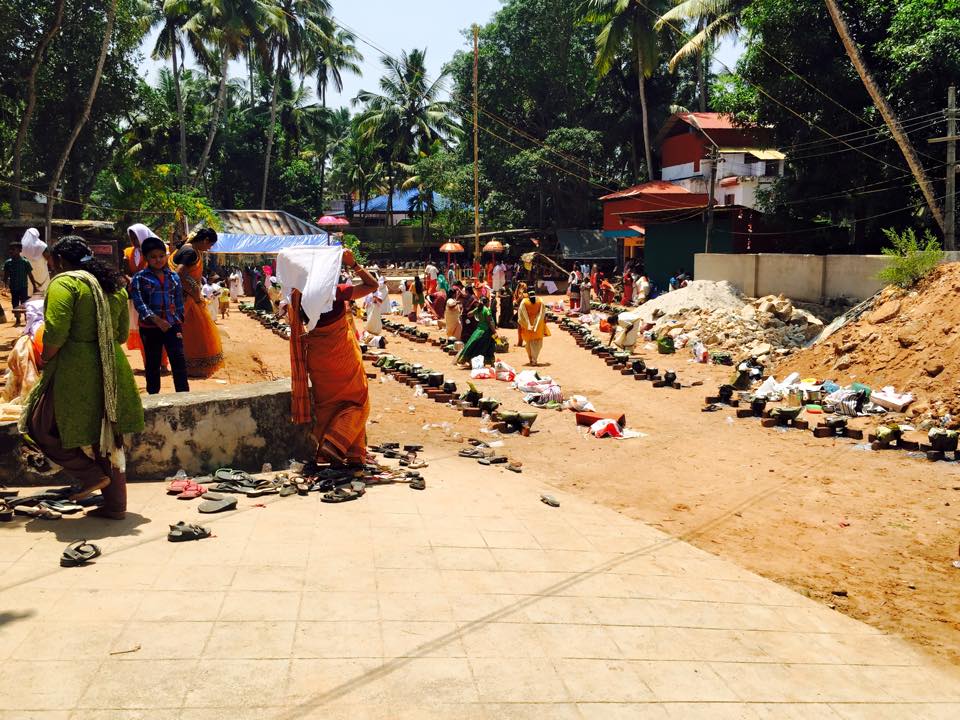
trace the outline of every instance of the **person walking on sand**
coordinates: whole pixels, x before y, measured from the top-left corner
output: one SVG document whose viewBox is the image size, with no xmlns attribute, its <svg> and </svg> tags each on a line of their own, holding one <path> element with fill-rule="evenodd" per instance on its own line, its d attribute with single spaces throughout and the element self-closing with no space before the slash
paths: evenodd
<svg viewBox="0 0 960 720">
<path fill-rule="evenodd" d="M 427 295 L 431 294 L 437 290 L 439 270 L 430 260 L 424 269 L 425 281 L 425 291 Z"/>
<path fill-rule="evenodd" d="M 543 338 L 550 335 L 546 320 L 546 305 L 538 299 L 535 293 L 532 289 L 520 305 L 518 312 L 518 326 L 521 337 L 524 341 L 528 356 L 529 364 L 535 367 L 539 365 L 538 359 L 543 346 Z"/>
<path fill-rule="evenodd" d="M 239 268 L 234 268 L 229 277 L 229 298 L 231 303 L 236 303 L 241 295 L 243 283 L 243 278 Z"/>
<path fill-rule="evenodd" d="M 24 311 L 22 307 L 30 297 L 28 289 L 28 280 L 35 293 L 39 287 L 34 277 L 31 263 L 21 255 L 22 247 L 21 242 L 14 242 L 9 245 L 8 249 L 10 256 L 3 265 L 4 281 L 11 293 L 12 308 L 15 320 L 15 327 L 20 326 Z"/>
<path fill-rule="evenodd" d="M 141 248 L 148 266 L 134 275 L 130 283 L 130 296 L 140 320 L 140 336 L 144 347 L 145 361 L 144 368 L 148 394 L 159 394 L 161 382 L 161 360 L 164 350 L 169 358 L 176 392 L 188 392 L 189 388 L 184 351 L 182 329 L 184 314 L 184 295 L 179 277 L 167 266 L 167 248 L 159 238 L 151 237 L 143 241 Z"/>
<path fill-rule="evenodd" d="M 28 444 L 32 444 L 79 482 L 69 497 L 73 500 L 84 499 L 100 489 L 104 498 L 103 506 L 86 513 L 91 516 L 122 520 L 126 510 L 126 486 L 123 435 L 144 430 L 144 412 L 134 377 L 121 345 L 126 339 L 129 320 L 126 291 L 118 272 L 97 259 L 81 237 L 67 235 L 51 247 L 51 259 L 56 275 L 49 284 L 45 299 L 43 346 L 41 357 L 42 375 L 27 399 L 20 418 L 19 429 Z"/>
<path fill-rule="evenodd" d="M 346 310 L 347 303 L 362 298 L 378 290 L 377 280 L 357 263 L 351 250 L 334 247 L 284 249 L 278 255 L 278 273 L 289 304 L 290 346 L 292 377 L 292 421 L 298 424 L 313 424 L 312 433 L 318 444 L 316 460 L 334 465 L 361 466 L 366 458 L 366 423 L 370 408 L 367 379 L 352 317 Z M 338 283 L 341 265 L 346 271 L 356 273 L 361 282 L 356 286 L 352 282 Z"/>
</svg>

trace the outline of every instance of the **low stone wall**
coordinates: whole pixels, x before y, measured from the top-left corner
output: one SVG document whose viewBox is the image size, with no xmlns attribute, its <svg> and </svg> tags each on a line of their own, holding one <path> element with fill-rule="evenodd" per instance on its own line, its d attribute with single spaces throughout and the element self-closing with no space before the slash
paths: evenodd
<svg viewBox="0 0 960 720">
<path fill-rule="evenodd" d="M 794 254 L 711 254 L 697 253 L 695 257 L 694 277 L 698 280 L 729 281 L 749 297 L 783 294 L 795 300 L 820 303 L 830 299 L 843 297 L 858 300 L 869 298 L 884 286 L 877 276 L 889 260 L 883 255 L 822 255 Z"/>
<path fill-rule="evenodd" d="M 163 479 L 181 469 L 192 475 L 206 474 L 222 466 L 256 472 L 267 462 L 280 469 L 289 458 L 308 459 L 316 448 L 306 426 L 295 426 L 290 421 L 290 380 L 278 380 L 211 391 L 149 396 L 144 401 L 146 428 L 130 440 L 128 454 L 128 477 L 130 481 Z M 59 481 L 63 476 L 57 471 L 37 473 L 25 464 L 20 451 L 20 440 L 15 423 L 0 424 L 0 483 L 12 485 L 44 484 Z"/>
</svg>

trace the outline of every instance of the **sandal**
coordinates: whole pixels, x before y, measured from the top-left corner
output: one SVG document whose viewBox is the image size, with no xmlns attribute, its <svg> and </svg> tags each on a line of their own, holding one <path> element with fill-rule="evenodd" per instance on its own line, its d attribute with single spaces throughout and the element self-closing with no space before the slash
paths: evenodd
<svg viewBox="0 0 960 720">
<path fill-rule="evenodd" d="M 17 505 L 14 509 L 14 513 L 18 515 L 47 520 L 58 520 L 63 516 L 59 513 L 44 507 L 38 506 Z"/>
<path fill-rule="evenodd" d="M 207 492 L 207 488 L 193 481 L 189 481 L 178 496 L 176 497 L 181 500 L 188 500 L 195 499 Z"/>
<path fill-rule="evenodd" d="M 238 502 L 236 497 L 219 495 L 211 493 L 207 493 L 204 500 L 198 505 L 198 512 L 207 514 L 220 512 L 235 509 Z"/>
<path fill-rule="evenodd" d="M 65 514 L 73 514 L 81 511 L 84 508 L 80 504 L 68 502 L 69 501 L 56 500 L 50 499 L 52 500 L 44 500 L 39 503 L 39 507 L 46 508 L 56 513 Z"/>
<path fill-rule="evenodd" d="M 221 481 L 231 482 L 241 484 L 251 484 L 255 482 L 251 475 L 243 471 L 237 470 L 230 468 L 220 468 L 214 472 L 214 478 Z"/>
<path fill-rule="evenodd" d="M 511 460 L 508 465 L 507 469 L 513 472 L 518 473 L 522 473 L 522 462 L 517 460 Z"/>
<path fill-rule="evenodd" d="M 424 478 L 420 477 L 413 477 L 408 484 L 411 489 L 418 490 L 425 490 L 426 484 Z"/>
<path fill-rule="evenodd" d="M 208 528 L 192 524 L 187 524 L 182 521 L 174 525 L 170 525 L 170 530 L 168 534 L 168 540 L 171 542 L 181 542 L 193 540 L 197 540 L 211 537 L 212 533 Z"/>
<path fill-rule="evenodd" d="M 345 488 L 337 488 L 332 491 L 325 493 L 320 500 L 325 503 L 338 503 L 356 500 L 360 497 L 360 494 L 352 490 L 348 490 Z"/>
<path fill-rule="evenodd" d="M 559 501 L 553 496 L 548 494 L 543 494 L 540 496 L 541 502 L 542 502 L 552 507 L 559 507 L 560 505 Z"/>
<path fill-rule="evenodd" d="M 86 563 L 101 555 L 101 550 L 97 545 L 90 543 L 85 540 L 81 540 L 71 543 L 63 552 L 60 561 L 60 567 L 75 567 Z"/>
</svg>

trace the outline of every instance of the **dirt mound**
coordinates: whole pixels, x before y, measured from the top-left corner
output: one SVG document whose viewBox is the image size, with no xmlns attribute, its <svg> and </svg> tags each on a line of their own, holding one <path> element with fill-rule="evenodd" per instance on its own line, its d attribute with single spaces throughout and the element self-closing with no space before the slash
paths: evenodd
<svg viewBox="0 0 960 720">
<path fill-rule="evenodd" d="M 816 376 L 819 380 L 831 379 L 843 385 L 856 380 L 875 388 L 892 385 L 900 392 L 912 392 L 917 399 L 906 412 L 914 418 L 953 416 L 955 425 L 960 419 L 960 286 L 960 262 L 941 265 L 913 290 L 907 291 L 892 286 L 885 288 L 872 305 L 860 318 L 842 328 L 821 343 L 793 355 L 777 368 L 778 377 L 797 370 L 803 377 Z"/>
</svg>

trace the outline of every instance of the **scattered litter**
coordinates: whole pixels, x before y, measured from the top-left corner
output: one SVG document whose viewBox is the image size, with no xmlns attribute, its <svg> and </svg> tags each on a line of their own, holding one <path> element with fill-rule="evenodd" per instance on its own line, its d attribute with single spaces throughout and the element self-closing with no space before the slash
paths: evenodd
<svg viewBox="0 0 960 720">
<path fill-rule="evenodd" d="M 555 497 L 549 494 L 541 494 L 540 498 L 542 502 L 552 507 L 559 507 L 560 503 Z"/>
<path fill-rule="evenodd" d="M 112 656 L 115 655 L 127 654 L 137 652 L 142 649 L 141 644 L 137 643 L 132 648 L 123 650 L 112 651 L 108 654 Z"/>
</svg>

